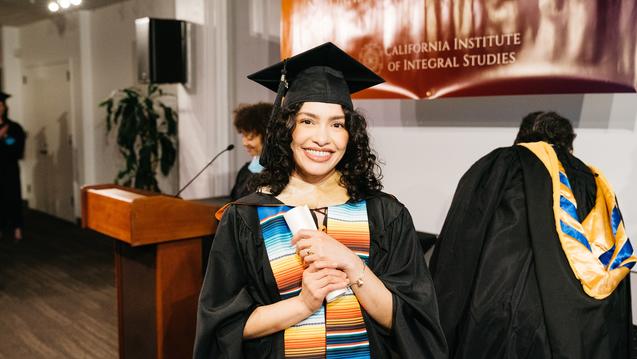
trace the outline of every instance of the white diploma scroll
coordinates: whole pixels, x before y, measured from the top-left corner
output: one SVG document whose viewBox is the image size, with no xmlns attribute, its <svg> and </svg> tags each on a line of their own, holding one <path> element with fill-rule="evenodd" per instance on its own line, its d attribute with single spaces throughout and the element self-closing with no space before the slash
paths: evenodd
<svg viewBox="0 0 637 359">
<path fill-rule="evenodd" d="M 317 230 L 317 229 L 310 211 L 306 204 L 303 206 L 298 206 L 290 210 L 283 214 L 286 222 L 293 235 L 304 229 L 311 230 Z"/>
<path fill-rule="evenodd" d="M 313 218 L 307 205 L 298 206 L 288 211 L 283 215 L 286 222 L 293 235 L 294 235 L 299 231 L 304 229 L 313 230 L 317 230 Z M 342 295 L 352 292 L 350 288 L 343 288 L 345 289 L 334 290 L 326 295 L 326 301 L 330 302 Z"/>
</svg>

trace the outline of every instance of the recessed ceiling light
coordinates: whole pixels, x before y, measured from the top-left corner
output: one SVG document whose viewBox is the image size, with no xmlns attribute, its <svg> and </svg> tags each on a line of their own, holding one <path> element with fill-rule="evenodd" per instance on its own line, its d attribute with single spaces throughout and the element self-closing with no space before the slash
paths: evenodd
<svg viewBox="0 0 637 359">
<path fill-rule="evenodd" d="M 61 8 L 65 9 L 69 8 L 71 4 L 69 0 L 58 0 L 58 4 L 59 4 Z"/>
<path fill-rule="evenodd" d="M 70 0 L 70 3 L 75 6 L 77 6 L 81 4 L 82 2 L 82 0 Z"/>
<path fill-rule="evenodd" d="M 58 4 L 55 2 L 50 2 L 48 5 L 48 7 L 49 11 L 53 12 L 57 12 L 60 8 Z"/>
</svg>

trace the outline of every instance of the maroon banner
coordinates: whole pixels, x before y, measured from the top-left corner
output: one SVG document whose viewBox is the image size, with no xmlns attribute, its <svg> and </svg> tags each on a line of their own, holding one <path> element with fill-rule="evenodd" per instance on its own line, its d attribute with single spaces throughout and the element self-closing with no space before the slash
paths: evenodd
<svg viewBox="0 0 637 359">
<path fill-rule="evenodd" d="M 330 40 L 383 77 L 387 82 L 360 93 L 357 98 L 430 98 L 470 96 L 529 94 L 635 92 L 637 81 L 635 69 L 637 65 L 637 2 L 632 0 L 323 0 L 282 0 L 282 33 L 281 54 L 284 59 Z"/>
</svg>

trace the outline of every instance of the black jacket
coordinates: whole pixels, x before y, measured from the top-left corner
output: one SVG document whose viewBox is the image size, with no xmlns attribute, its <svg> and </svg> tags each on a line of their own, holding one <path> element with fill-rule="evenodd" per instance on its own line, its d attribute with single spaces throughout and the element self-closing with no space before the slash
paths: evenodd
<svg viewBox="0 0 637 359">
<path fill-rule="evenodd" d="M 25 141 L 26 135 L 21 126 L 15 122 L 5 119 L 1 127 L 8 126 L 7 137 L 0 139 L 0 230 L 6 227 L 14 228 L 23 226 L 20 172 L 18 161 L 24 157 Z"/>
<path fill-rule="evenodd" d="M 231 191 L 230 196 L 231 200 L 234 201 L 251 193 L 249 190 L 249 185 L 251 180 L 259 174 L 251 172 L 249 169 L 250 162 L 246 162 L 241 168 L 237 174 L 236 180 L 234 185 Z"/>
</svg>

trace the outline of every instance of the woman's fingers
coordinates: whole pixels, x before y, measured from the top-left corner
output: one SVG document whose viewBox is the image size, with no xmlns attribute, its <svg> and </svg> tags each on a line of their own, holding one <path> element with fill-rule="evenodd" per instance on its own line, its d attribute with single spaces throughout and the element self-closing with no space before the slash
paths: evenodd
<svg viewBox="0 0 637 359">
<path fill-rule="evenodd" d="M 335 268 L 334 263 L 317 261 L 313 263 L 304 271 L 302 284 L 301 297 L 311 311 L 314 311 L 321 306 L 327 294 L 333 290 L 345 288 L 349 283 L 346 274 L 340 270 Z"/>
<path fill-rule="evenodd" d="M 331 275 L 339 277 L 347 278 L 347 274 L 341 270 L 333 263 L 322 261 L 316 261 L 309 265 L 305 271 L 305 275 L 312 279 L 318 279 L 327 276 Z"/>
<path fill-rule="evenodd" d="M 317 271 L 313 272 L 306 270 L 304 274 L 304 279 L 310 283 L 318 282 L 327 278 L 328 279 L 333 278 L 337 280 L 348 280 L 346 273 L 338 269 L 332 268 L 325 268 Z M 324 283 L 318 287 L 326 286 L 326 283 Z"/>
<path fill-rule="evenodd" d="M 318 260 L 319 259 L 318 255 L 316 255 L 312 254 L 314 255 L 310 255 L 302 256 L 302 257 L 304 264 L 308 265 Z"/>
<path fill-rule="evenodd" d="M 295 245 L 296 245 L 297 251 L 307 248 L 311 246 L 310 240 L 305 238 L 297 241 Z"/>
<path fill-rule="evenodd" d="M 316 230 L 300 230 L 293 236 L 292 241 L 292 245 L 294 245 L 299 241 L 306 238 L 310 238 L 317 235 L 317 234 L 322 232 L 320 232 Z"/>
<path fill-rule="evenodd" d="M 329 293 L 335 290 L 343 289 L 347 287 L 348 287 L 349 283 L 345 281 L 340 281 L 342 282 L 330 284 L 326 286 L 321 290 L 323 290 L 325 294 L 323 295 L 325 296 Z"/>
<path fill-rule="evenodd" d="M 331 277 L 333 277 L 345 279 L 347 278 L 347 276 L 343 271 L 336 269 L 323 269 L 317 272 L 316 273 L 316 278 Z"/>
<path fill-rule="evenodd" d="M 315 289 L 317 289 L 321 290 L 331 285 L 340 285 L 344 283 L 346 286 L 349 282 L 341 276 L 339 275 L 327 275 L 315 281 L 314 284 L 316 285 Z"/>
<path fill-rule="evenodd" d="M 318 260 L 311 263 L 306 270 L 310 272 L 317 272 L 321 270 L 326 268 L 337 269 L 338 267 L 338 263 L 334 262 Z"/>
</svg>

